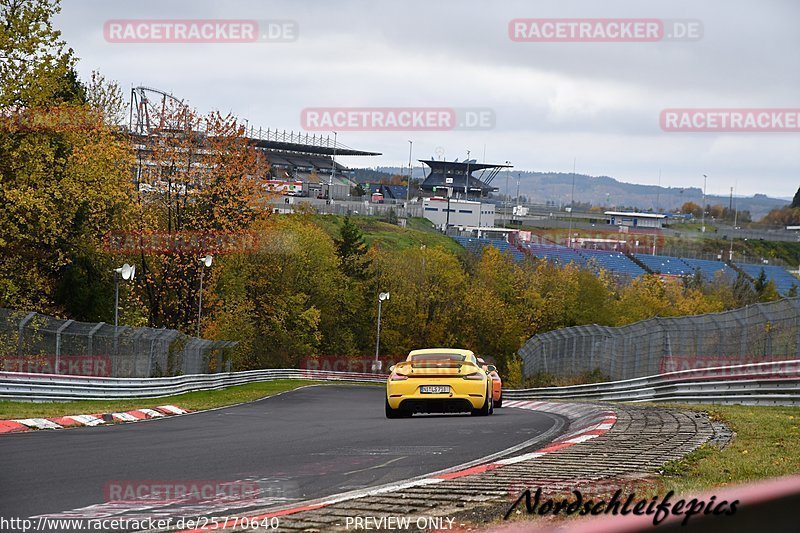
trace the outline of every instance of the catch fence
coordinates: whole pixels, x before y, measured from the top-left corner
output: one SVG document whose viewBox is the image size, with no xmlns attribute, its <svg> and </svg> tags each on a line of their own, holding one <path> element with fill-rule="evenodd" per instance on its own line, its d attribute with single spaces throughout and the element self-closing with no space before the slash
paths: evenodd
<svg viewBox="0 0 800 533">
<path fill-rule="evenodd" d="M 576 376 L 597 370 L 612 380 L 629 379 L 675 371 L 800 358 L 800 298 L 788 298 L 773 302 L 753 305 L 726 312 L 683 317 L 654 318 L 622 327 L 608 327 L 596 325 L 570 327 L 537 335 L 528 340 L 518 352 L 523 361 L 525 378 L 544 372 L 559 377 Z"/>
<path fill-rule="evenodd" d="M 0 371 L 109 377 L 144 378 L 230 371 L 231 351 L 236 342 L 207 340 L 189 336 L 176 330 L 141 327 L 114 326 L 104 323 L 90 323 L 59 319 L 39 314 L 0 308 Z"/>
</svg>

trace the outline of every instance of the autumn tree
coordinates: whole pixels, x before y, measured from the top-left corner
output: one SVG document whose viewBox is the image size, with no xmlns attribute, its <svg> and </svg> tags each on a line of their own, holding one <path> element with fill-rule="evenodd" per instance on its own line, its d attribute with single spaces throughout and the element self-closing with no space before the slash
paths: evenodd
<svg viewBox="0 0 800 533">
<path fill-rule="evenodd" d="M 75 57 L 52 24 L 52 17 L 60 11 L 59 2 L 44 0 L 10 0 L 0 4 L 0 227 L 0 305 L 60 314 L 66 313 L 78 319 L 108 319 L 111 307 L 111 262 L 97 253 L 103 235 L 110 229 L 124 226 L 129 219 L 132 193 L 130 179 L 131 160 L 127 140 L 108 125 L 105 114 L 88 99 L 91 93 L 80 81 L 74 69 Z"/>
<path fill-rule="evenodd" d="M 695 217 L 698 218 L 702 216 L 703 210 L 701 206 L 694 202 L 688 201 L 683 204 L 680 209 L 680 214 L 690 214 Z"/>
<path fill-rule="evenodd" d="M 225 235 L 235 238 L 242 235 L 258 219 L 268 214 L 266 182 L 269 167 L 263 152 L 244 136 L 244 125 L 231 115 L 224 116 L 216 112 L 203 116 L 183 104 L 175 104 L 162 113 L 160 124 L 137 142 L 141 144 L 138 154 L 141 182 L 150 184 L 152 192 L 142 196 L 142 215 L 138 228 L 144 242 L 150 233 L 166 234 L 171 242 L 195 235 L 215 237 Z M 188 329 L 196 318 L 200 271 L 200 257 L 216 250 L 176 247 L 165 254 L 153 253 L 144 246 L 139 253 L 144 291 L 144 299 L 152 326 Z"/>
</svg>

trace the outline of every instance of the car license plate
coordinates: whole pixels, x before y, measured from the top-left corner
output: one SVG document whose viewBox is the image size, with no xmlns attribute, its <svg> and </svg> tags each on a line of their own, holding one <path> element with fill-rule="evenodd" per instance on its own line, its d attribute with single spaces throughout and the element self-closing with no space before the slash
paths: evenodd
<svg viewBox="0 0 800 533">
<path fill-rule="evenodd" d="M 420 393 L 431 394 L 440 394 L 445 393 L 445 394 L 450 392 L 450 385 L 424 385 L 420 387 Z"/>
</svg>

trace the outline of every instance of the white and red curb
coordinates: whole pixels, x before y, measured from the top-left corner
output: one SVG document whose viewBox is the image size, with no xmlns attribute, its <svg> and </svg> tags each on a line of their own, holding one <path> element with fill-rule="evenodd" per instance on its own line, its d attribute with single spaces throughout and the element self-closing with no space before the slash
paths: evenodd
<svg viewBox="0 0 800 533">
<path fill-rule="evenodd" d="M 52 429 L 50 430 L 82 426 L 90 427 L 118 423 L 125 423 L 189 413 L 188 411 L 173 405 L 164 405 L 152 409 L 147 408 L 132 410 L 124 412 L 115 412 L 102 414 L 82 415 L 72 415 L 49 418 L 32 418 L 9 420 L 0 420 L 0 434 L 30 431 L 35 430 Z"/>
<path fill-rule="evenodd" d="M 455 471 L 441 473 L 422 478 L 392 484 L 373 489 L 368 489 L 331 497 L 321 500 L 304 502 L 299 505 L 248 517 L 252 521 L 259 522 L 266 519 L 291 515 L 302 512 L 315 510 L 346 501 L 410 488 L 430 485 L 471 475 L 478 474 L 536 458 L 595 438 L 605 433 L 613 427 L 617 420 L 616 413 L 610 409 L 600 409 L 596 406 L 580 404 L 567 404 L 537 401 L 505 400 L 503 406 L 524 409 L 542 411 L 568 417 L 571 421 L 567 433 L 559 437 L 543 448 L 533 452 Z M 179 533 L 199 533 L 217 529 L 211 525 L 196 529 L 183 530 Z"/>
</svg>

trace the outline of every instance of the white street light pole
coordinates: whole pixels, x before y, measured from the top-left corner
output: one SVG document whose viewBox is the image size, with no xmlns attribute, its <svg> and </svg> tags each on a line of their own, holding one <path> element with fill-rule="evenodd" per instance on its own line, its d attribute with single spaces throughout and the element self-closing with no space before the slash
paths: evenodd
<svg viewBox="0 0 800 533">
<path fill-rule="evenodd" d="M 408 216 L 408 211 L 410 200 L 410 191 L 412 178 L 413 174 L 412 157 L 412 153 L 413 141 L 409 139 L 409 175 L 407 183 L 407 195 L 406 210 Z"/>
<path fill-rule="evenodd" d="M 704 183 L 702 199 L 702 219 L 701 232 L 705 234 L 706 228 L 705 223 L 706 197 L 707 175 L 703 174 L 704 179 Z"/>
<path fill-rule="evenodd" d="M 130 265 L 126 263 L 121 267 L 111 270 L 114 274 L 115 290 L 114 326 L 118 328 L 119 306 L 119 283 L 120 279 L 132 281 L 134 279 L 136 270 L 135 265 Z"/>
<path fill-rule="evenodd" d="M 376 343 L 375 360 L 373 363 L 372 368 L 373 372 L 378 373 L 381 369 L 381 363 L 379 359 L 380 340 L 381 324 L 381 320 L 382 302 L 385 300 L 389 300 L 390 296 L 390 292 L 380 292 L 378 298 L 378 311 L 377 328 Z"/>
<path fill-rule="evenodd" d="M 576 159 L 575 157 L 573 162 L 572 181 L 572 190 L 571 195 L 569 223 L 568 245 L 571 249 L 572 245 L 572 225 L 573 221 L 574 201 L 575 181 Z"/>
<path fill-rule="evenodd" d="M 200 259 L 201 263 L 200 282 L 198 304 L 197 332 L 197 337 L 200 338 L 200 332 L 202 309 L 203 281 L 205 267 L 210 267 L 213 261 L 213 256 L 209 254 Z"/>
<path fill-rule="evenodd" d="M 329 203 L 332 203 L 333 199 L 332 194 L 332 189 L 333 179 L 335 171 L 336 165 L 337 134 L 338 135 L 336 131 L 334 131 L 334 140 L 333 153 L 331 174 L 329 180 L 329 186 L 328 195 Z"/>
<path fill-rule="evenodd" d="M 468 187 L 469 177 L 470 155 L 470 150 L 467 150 L 467 167 L 466 171 L 464 188 L 465 190 L 465 200 L 468 200 Z"/>
<path fill-rule="evenodd" d="M 506 214 L 507 216 L 507 208 L 510 202 L 509 187 L 509 182 L 510 168 L 506 168 L 506 178 L 505 193 L 506 199 L 505 197 Z M 506 165 L 510 165 L 510 161 L 506 160 L 505 163 Z"/>
</svg>

